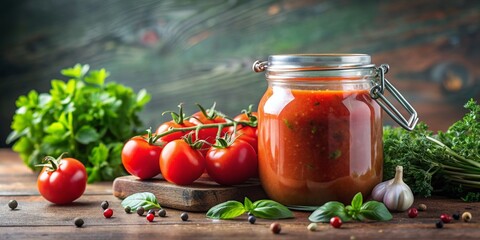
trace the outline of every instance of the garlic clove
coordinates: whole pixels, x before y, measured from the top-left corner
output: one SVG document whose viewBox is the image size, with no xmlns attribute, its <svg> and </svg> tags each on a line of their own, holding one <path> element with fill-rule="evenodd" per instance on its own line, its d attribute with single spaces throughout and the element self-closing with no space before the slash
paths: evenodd
<svg viewBox="0 0 480 240">
<path fill-rule="evenodd" d="M 403 166 L 396 166 L 396 173 L 392 183 L 386 186 L 385 194 L 383 198 L 383 202 L 388 209 L 394 211 L 404 211 L 411 207 L 414 201 L 414 197 L 412 192 L 408 185 L 403 182 Z"/>
<path fill-rule="evenodd" d="M 391 184 L 393 181 L 393 179 L 392 179 L 380 183 L 376 185 L 372 191 L 371 195 L 374 200 L 379 201 L 383 201 L 384 196 L 386 192 L 387 186 Z"/>
</svg>

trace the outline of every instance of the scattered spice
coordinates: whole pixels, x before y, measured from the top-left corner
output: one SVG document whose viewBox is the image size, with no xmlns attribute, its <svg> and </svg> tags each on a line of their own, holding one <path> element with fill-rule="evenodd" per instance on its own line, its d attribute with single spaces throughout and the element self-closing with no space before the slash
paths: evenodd
<svg viewBox="0 0 480 240">
<path fill-rule="evenodd" d="M 469 222 L 472 218 L 472 216 L 470 212 L 464 212 L 461 217 L 464 222 Z"/>
<path fill-rule="evenodd" d="M 18 206 L 18 202 L 15 200 L 10 200 L 8 203 L 8 205 L 11 209 L 12 210 L 16 209 Z"/>
<path fill-rule="evenodd" d="M 281 231 L 281 225 L 279 223 L 275 222 L 273 222 L 270 226 L 270 230 L 275 234 L 279 234 Z"/>
<path fill-rule="evenodd" d="M 332 217 L 330 220 L 330 225 L 335 228 L 340 228 L 342 224 L 342 220 L 338 217 Z"/>
<path fill-rule="evenodd" d="M 85 221 L 81 218 L 78 217 L 74 219 L 74 222 L 75 226 L 79 228 L 83 226 L 84 222 Z"/>
<path fill-rule="evenodd" d="M 316 223 L 310 223 L 307 227 L 308 230 L 311 231 L 316 231 L 318 227 L 318 224 Z"/>
<path fill-rule="evenodd" d="M 155 216 L 153 213 L 148 213 L 146 217 L 146 219 L 150 222 L 152 222 L 154 220 Z"/>
<path fill-rule="evenodd" d="M 113 214 L 113 210 L 109 208 L 108 208 L 104 210 L 103 214 L 105 218 L 111 218 Z"/>
<path fill-rule="evenodd" d="M 131 213 L 131 207 L 129 206 L 125 207 L 124 209 L 127 214 Z"/>
<path fill-rule="evenodd" d="M 104 210 L 106 210 L 109 206 L 109 205 L 108 201 L 103 201 L 101 204 L 101 208 Z"/>
<path fill-rule="evenodd" d="M 439 220 L 441 221 L 437 221 L 435 225 L 436 225 L 436 228 L 443 228 L 444 224 L 443 221 Z"/>
<path fill-rule="evenodd" d="M 426 211 L 427 210 L 427 206 L 424 204 L 419 204 L 418 206 L 418 210 L 421 211 Z"/>
<path fill-rule="evenodd" d="M 166 217 L 166 210 L 164 209 L 160 209 L 158 213 L 159 217 Z"/>
<path fill-rule="evenodd" d="M 180 217 L 182 220 L 183 221 L 187 221 L 189 217 L 188 214 L 189 213 L 183 212 L 180 216 Z"/>
<path fill-rule="evenodd" d="M 453 219 L 458 220 L 460 219 L 460 214 L 461 213 L 457 212 L 453 214 L 452 215 Z"/>
<path fill-rule="evenodd" d="M 408 211 L 408 215 L 410 218 L 414 218 L 418 216 L 418 210 L 415 208 L 410 208 Z"/>
<path fill-rule="evenodd" d="M 137 211 L 136 211 L 139 216 L 142 216 L 144 214 L 145 210 L 144 208 L 140 206 L 140 207 L 137 208 Z"/>
<path fill-rule="evenodd" d="M 154 209 L 150 209 L 149 211 L 148 209 L 147 216 L 149 214 L 153 214 L 155 217 L 155 210 Z"/>
<path fill-rule="evenodd" d="M 450 223 L 452 221 L 452 217 L 450 215 L 446 214 L 441 214 L 440 218 L 442 222 L 446 223 Z"/>
<path fill-rule="evenodd" d="M 257 221 L 256 220 L 255 216 L 251 215 L 252 216 L 248 216 L 248 222 L 252 224 L 253 224 Z"/>
</svg>

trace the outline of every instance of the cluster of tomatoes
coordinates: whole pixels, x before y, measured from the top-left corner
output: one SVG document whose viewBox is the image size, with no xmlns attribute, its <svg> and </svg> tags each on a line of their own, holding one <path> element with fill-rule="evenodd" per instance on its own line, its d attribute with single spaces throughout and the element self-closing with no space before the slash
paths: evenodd
<svg viewBox="0 0 480 240">
<path fill-rule="evenodd" d="M 152 178 L 161 173 L 165 180 L 178 185 L 189 185 L 199 178 L 205 172 L 216 182 L 223 185 L 233 185 L 242 183 L 252 177 L 256 176 L 258 171 L 256 113 L 248 110 L 231 119 L 221 114 L 214 109 L 215 105 L 206 110 L 199 105 L 201 110 L 188 117 L 184 117 L 181 104 L 179 113 L 171 112 L 172 120 L 161 124 L 154 133 L 148 130 L 148 135 L 133 137 L 126 142 L 122 150 L 122 162 L 126 170 L 131 174 L 143 180 Z"/>
</svg>

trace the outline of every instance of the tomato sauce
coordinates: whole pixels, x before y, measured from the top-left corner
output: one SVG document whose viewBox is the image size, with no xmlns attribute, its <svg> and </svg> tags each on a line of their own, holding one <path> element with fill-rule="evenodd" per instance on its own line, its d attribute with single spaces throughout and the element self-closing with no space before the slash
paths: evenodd
<svg viewBox="0 0 480 240">
<path fill-rule="evenodd" d="M 264 189 L 270 198 L 286 205 L 321 205 L 328 201 L 338 201 L 348 204 L 357 192 L 361 192 L 365 197 L 369 195 L 374 186 L 382 180 L 383 155 L 382 140 L 381 108 L 370 96 L 369 89 L 339 90 L 324 90 L 298 89 L 281 86 L 270 85 L 259 104 L 259 124 L 258 128 L 259 140 L 258 146 L 259 160 L 259 175 Z"/>
</svg>

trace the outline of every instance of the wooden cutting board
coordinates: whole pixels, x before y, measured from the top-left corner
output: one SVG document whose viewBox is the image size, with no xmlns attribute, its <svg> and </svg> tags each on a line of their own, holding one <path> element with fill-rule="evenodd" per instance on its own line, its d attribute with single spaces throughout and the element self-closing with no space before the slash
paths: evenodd
<svg viewBox="0 0 480 240">
<path fill-rule="evenodd" d="M 207 176 L 203 176 L 191 185 L 185 186 L 179 186 L 168 182 L 160 176 L 150 180 L 140 180 L 133 176 L 124 176 L 115 179 L 113 183 L 113 192 L 114 196 L 123 199 L 132 194 L 140 192 L 150 192 L 154 194 L 162 207 L 178 209 L 187 211 L 198 212 L 205 211 L 218 204 L 230 200 L 236 200 L 243 203 L 245 196 L 253 201 L 267 198 L 258 179 L 252 179 L 240 185 L 230 186 L 223 186 L 216 183 Z"/>
</svg>

